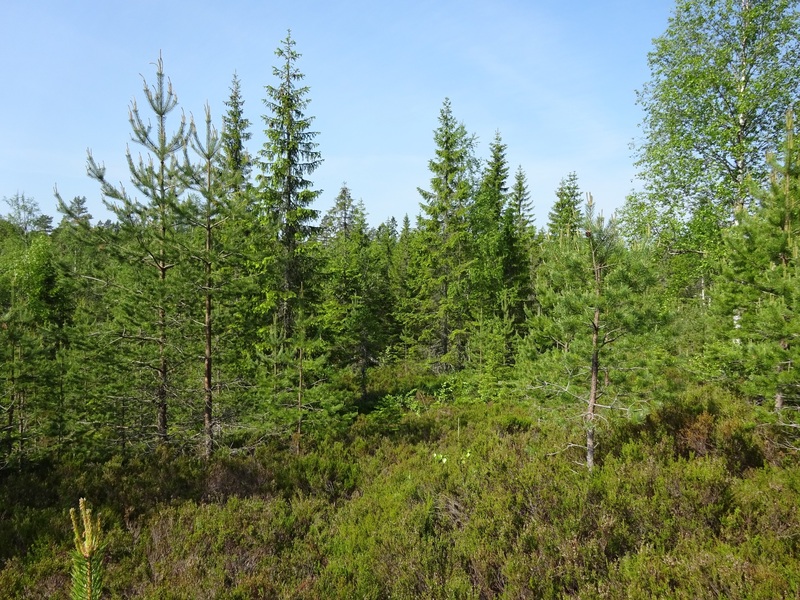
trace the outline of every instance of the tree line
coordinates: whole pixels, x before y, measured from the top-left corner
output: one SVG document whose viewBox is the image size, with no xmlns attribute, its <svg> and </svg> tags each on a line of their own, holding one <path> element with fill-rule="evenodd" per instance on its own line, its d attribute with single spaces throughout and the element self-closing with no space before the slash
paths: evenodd
<svg viewBox="0 0 800 600">
<path fill-rule="evenodd" d="M 600 215 L 573 172 L 562 178 L 545 227 L 533 223 L 531 195 L 522 166 L 512 173 L 500 132 L 492 139 L 486 159 L 477 156 L 477 142 L 445 99 L 439 114 L 428 184 L 420 188 L 420 214 L 370 227 L 364 205 L 344 183 L 330 211 L 320 215 L 312 174 L 322 161 L 295 42 L 289 34 L 278 47 L 272 83 L 266 86 L 263 148 L 250 152 L 251 127 L 236 75 L 218 129 L 208 107 L 202 124 L 176 116 L 177 99 L 160 59 L 141 105 L 130 104 L 131 137 L 138 148 L 127 155 L 131 187 L 109 183 L 103 164 L 90 153 L 86 165 L 114 219 L 93 224 L 83 197 L 58 201 L 62 218 L 56 227 L 24 193 L 6 199 L 11 211 L 0 222 L 0 466 L 7 469 L 52 456 L 79 460 L 125 457 L 163 444 L 209 456 L 220 446 L 245 447 L 276 436 L 301 454 L 307 438 L 343 431 L 358 416 L 420 393 L 443 400 L 536 402 L 581 418 L 586 465 L 592 468 L 598 432 L 616 415 L 631 416 L 663 398 L 671 369 L 719 382 L 757 402 L 770 402 L 790 424 L 797 401 L 795 353 L 800 163 L 793 115 L 799 80 L 796 2 L 681 0 L 649 57 L 652 78 L 638 95 L 645 114 L 638 158 L 644 189 L 630 196 L 618 217 Z"/>
</svg>

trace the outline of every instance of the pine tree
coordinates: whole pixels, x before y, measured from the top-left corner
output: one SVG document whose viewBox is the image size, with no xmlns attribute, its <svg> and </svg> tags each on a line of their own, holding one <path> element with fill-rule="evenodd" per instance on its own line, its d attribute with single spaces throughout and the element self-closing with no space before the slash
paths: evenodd
<svg viewBox="0 0 800 600">
<path fill-rule="evenodd" d="M 192 179 L 193 186 L 200 194 L 199 202 L 194 206 L 190 217 L 192 224 L 202 232 L 202 250 L 192 253 L 202 266 L 202 281 L 199 287 L 203 297 L 203 355 L 204 359 L 203 378 L 203 395 L 204 453 L 207 459 L 212 454 L 214 439 L 214 420 L 213 343 L 215 338 L 214 319 L 216 312 L 214 308 L 214 298 L 222 284 L 218 272 L 222 256 L 216 238 L 216 232 L 228 216 L 224 196 L 223 182 L 216 165 L 222 144 L 220 137 L 211 123 L 210 107 L 206 106 L 205 113 L 205 139 L 201 140 L 195 127 L 190 128 L 189 145 L 202 162 L 188 171 Z M 237 187 L 244 184 L 240 181 L 236 181 Z"/>
<path fill-rule="evenodd" d="M 277 308 L 287 338 L 292 336 L 294 312 L 301 287 L 305 285 L 307 294 L 312 263 L 304 253 L 304 245 L 315 230 L 313 223 L 319 212 L 309 207 L 322 191 L 312 190 L 312 183 L 308 178 L 323 162 L 314 140 L 319 133 L 310 130 L 313 118 L 305 115 L 309 102 L 309 87 L 299 85 L 304 77 L 296 65 L 301 55 L 295 49 L 295 43 L 290 32 L 275 53 L 283 63 L 273 69 L 273 74 L 277 79 L 277 85 L 266 86 L 267 96 L 264 102 L 269 112 L 264 118 L 267 140 L 260 154 L 260 165 L 262 172 L 259 178 L 264 205 L 265 217 L 277 226 L 281 254 L 278 267 L 280 296 Z"/>
<path fill-rule="evenodd" d="M 523 347 L 523 362 L 528 361 L 530 376 L 557 396 L 582 401 L 586 407 L 584 411 L 587 467 L 591 469 L 595 461 L 597 419 L 601 407 L 618 403 L 623 380 L 615 385 L 618 375 L 612 373 L 615 367 L 623 366 L 626 359 L 620 342 L 621 338 L 654 328 L 658 322 L 655 299 L 656 281 L 651 257 L 646 248 L 626 249 L 619 238 L 615 222 L 595 216 L 590 195 L 585 217 L 582 223 L 584 234 L 552 237 L 543 244 L 543 257 L 538 270 L 535 293 L 540 307 L 530 318 L 530 333 Z"/>
<path fill-rule="evenodd" d="M 102 556 L 103 547 L 101 522 L 99 518 L 94 518 L 91 509 L 86 505 L 85 498 L 80 498 L 79 503 L 80 520 L 74 508 L 69 509 L 73 529 L 75 549 L 73 556 L 71 600 L 98 600 L 102 597 L 103 579 Z"/>
<path fill-rule="evenodd" d="M 719 362 L 732 380 L 749 396 L 755 398 L 772 398 L 775 410 L 781 410 L 786 402 L 800 399 L 800 382 L 795 372 L 795 366 L 800 360 L 795 340 L 800 333 L 800 315 L 795 307 L 800 293 L 800 165 L 800 148 L 796 147 L 794 115 L 790 112 L 786 121 L 786 138 L 782 164 L 772 158 L 773 176 L 769 187 L 758 194 L 759 205 L 752 214 L 742 210 L 737 215 L 738 224 L 726 231 L 725 238 L 728 254 L 718 285 L 715 289 L 716 300 L 711 306 L 721 318 L 723 335 L 722 345 L 716 348 Z"/>
<path fill-rule="evenodd" d="M 156 120 L 155 130 L 142 116 L 135 99 L 131 107 L 129 120 L 132 128 L 132 138 L 148 155 L 135 161 L 129 149 L 127 159 L 132 183 L 145 200 L 132 198 L 123 187 L 116 187 L 107 181 L 104 166 L 97 164 L 89 152 L 87 168 L 89 175 L 100 183 L 104 204 L 116 215 L 125 243 L 119 244 L 109 239 L 115 250 L 134 267 L 130 272 L 137 280 L 127 288 L 126 306 L 119 314 L 121 337 L 140 345 L 153 347 L 153 352 L 134 360 L 156 373 L 156 384 L 153 398 L 156 408 L 156 433 L 161 442 L 167 442 L 169 425 L 168 416 L 169 399 L 173 393 L 171 381 L 176 356 L 172 339 L 180 297 L 168 276 L 180 261 L 180 247 L 175 238 L 181 232 L 180 203 L 187 184 L 183 159 L 187 143 L 188 125 L 182 116 L 176 130 L 170 134 L 167 129 L 168 117 L 177 106 L 178 100 L 163 70 L 163 62 L 160 57 L 156 64 L 156 84 L 151 88 L 144 79 L 144 96 Z M 141 266 L 151 268 L 154 278 L 140 271 Z"/>
</svg>

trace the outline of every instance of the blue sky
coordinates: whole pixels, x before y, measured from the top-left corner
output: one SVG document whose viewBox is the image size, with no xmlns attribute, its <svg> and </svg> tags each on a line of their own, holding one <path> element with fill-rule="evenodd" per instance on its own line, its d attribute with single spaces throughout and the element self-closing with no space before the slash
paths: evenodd
<svg viewBox="0 0 800 600">
<path fill-rule="evenodd" d="M 520 164 L 527 174 L 538 226 L 544 226 L 560 179 L 575 170 L 583 191 L 591 191 L 598 206 L 607 214 L 620 207 L 636 184 L 630 143 L 637 137 L 642 116 L 634 95 L 648 79 L 647 58 L 652 38 L 664 33 L 674 0 L 518 0 L 288 1 L 169 2 L 165 0 L 114 1 L 3 0 L 0 4 L 0 70 L 5 88 L 0 96 L 0 198 L 22 193 L 34 198 L 45 213 L 57 216 L 52 188 L 56 185 L 65 199 L 85 195 L 94 217 L 107 218 L 96 183 L 85 175 L 86 150 L 106 164 L 111 180 L 127 182 L 125 150 L 130 138 L 127 109 L 134 98 L 143 104 L 142 77 L 154 82 L 154 63 L 160 52 L 184 113 L 202 120 L 206 101 L 219 123 L 234 70 L 241 80 L 246 114 L 252 124 L 251 151 L 256 152 L 263 143 L 264 86 L 273 83 L 274 51 L 290 28 L 302 57 L 298 65 L 311 89 L 309 107 L 324 163 L 311 178 L 323 193 L 316 207 L 323 211 L 330 207 L 343 182 L 364 202 L 373 225 L 390 217 L 417 216 L 419 209 L 418 187 L 429 188 L 428 160 L 434 155 L 433 134 L 444 97 L 450 97 L 454 114 L 479 139 L 478 156 L 485 157 L 496 130 L 503 136 L 512 173 Z"/>
</svg>

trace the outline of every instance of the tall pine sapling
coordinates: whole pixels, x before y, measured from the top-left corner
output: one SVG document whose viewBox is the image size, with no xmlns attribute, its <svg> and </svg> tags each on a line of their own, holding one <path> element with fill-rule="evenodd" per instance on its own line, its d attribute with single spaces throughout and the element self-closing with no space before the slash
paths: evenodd
<svg viewBox="0 0 800 600">
<path fill-rule="evenodd" d="M 523 348 L 530 366 L 530 376 L 548 391 L 554 391 L 556 397 L 579 401 L 586 406 L 582 414 L 585 426 L 585 463 L 590 470 L 595 464 L 597 443 L 596 434 L 600 410 L 604 408 L 626 409 L 624 379 L 620 373 L 625 361 L 631 359 L 620 344 L 622 338 L 656 328 L 658 317 L 653 291 L 656 281 L 648 248 L 628 248 L 623 245 L 614 220 L 607 221 L 595 214 L 590 195 L 580 235 L 566 235 L 548 238 L 542 245 L 542 261 L 538 269 L 535 290 L 539 310 L 530 314 L 530 332 Z"/>
<path fill-rule="evenodd" d="M 124 337 L 144 346 L 153 346 L 153 353 L 136 361 L 156 373 L 156 384 L 153 398 L 156 408 L 156 432 L 158 440 L 163 443 L 168 440 L 168 405 L 172 390 L 171 377 L 174 367 L 172 357 L 172 331 L 177 315 L 177 301 L 167 276 L 180 260 L 180 247 L 175 238 L 180 230 L 180 202 L 187 185 L 184 160 L 189 126 L 182 115 L 177 130 L 170 134 L 167 129 L 167 119 L 179 101 L 163 71 L 163 62 L 160 57 L 156 64 L 156 83 L 152 88 L 143 80 L 145 98 L 156 119 L 155 131 L 150 121 L 143 118 L 134 99 L 129 114 L 133 141 L 147 153 L 135 160 L 129 149 L 126 154 L 131 180 L 134 186 L 143 197 L 141 201 L 130 196 L 123 186 L 116 187 L 107 180 L 105 167 L 97 163 L 89 152 L 87 166 L 88 175 L 99 182 L 104 203 L 117 216 L 119 229 L 127 239 L 126 244 L 117 244 L 110 238 L 111 245 L 132 265 L 134 276 L 140 280 L 128 289 L 128 310 L 121 312 L 120 317 Z M 141 267 L 153 268 L 154 279 L 140 271 Z M 150 315 L 143 314 L 143 307 Z"/>
<path fill-rule="evenodd" d="M 221 146 L 221 141 L 216 129 L 212 126 L 210 108 L 206 105 L 205 114 L 205 139 L 201 140 L 194 125 L 190 129 L 189 145 L 202 162 L 198 166 L 186 170 L 193 185 L 201 194 L 201 200 L 190 218 L 203 232 L 203 251 L 193 253 L 202 265 L 203 273 L 202 291 L 204 302 L 203 332 L 204 346 L 203 392 L 204 453 L 207 459 L 213 451 L 214 423 L 213 341 L 214 337 L 214 295 L 220 285 L 215 275 L 219 267 L 220 253 L 216 243 L 215 234 L 225 218 L 225 207 L 223 189 L 216 165 Z"/>
</svg>

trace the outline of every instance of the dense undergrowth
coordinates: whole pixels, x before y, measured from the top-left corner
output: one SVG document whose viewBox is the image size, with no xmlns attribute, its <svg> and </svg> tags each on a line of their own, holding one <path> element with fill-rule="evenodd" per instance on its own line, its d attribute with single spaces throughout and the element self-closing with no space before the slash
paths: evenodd
<svg viewBox="0 0 800 600">
<path fill-rule="evenodd" d="M 383 407 L 357 419 L 343 436 L 310 441 L 301 456 L 276 443 L 263 443 L 251 451 L 220 451 L 209 463 L 163 450 L 123 461 L 117 458 L 91 465 L 41 464 L 3 474 L 0 493 L 0 598 L 67 598 L 72 534 L 67 511 L 81 495 L 90 499 L 102 518 L 105 535 L 105 597 L 169 599 L 236 598 L 795 598 L 800 594 L 800 462 L 774 414 L 712 387 L 687 390 L 637 421 L 610 422 L 601 433 L 598 466 L 590 473 L 581 464 L 580 421 L 569 418 L 570 410 L 500 402 L 463 405 L 440 402 L 395 412 Z"/>
</svg>

